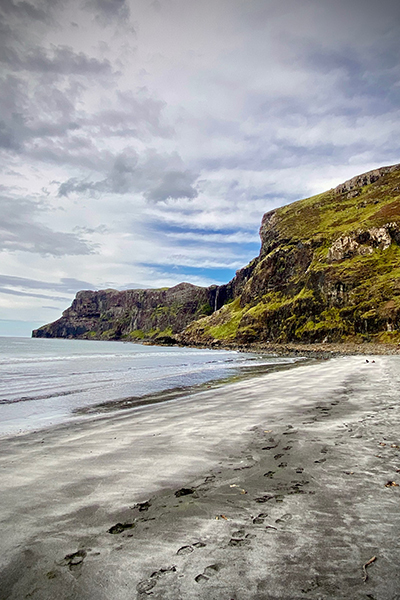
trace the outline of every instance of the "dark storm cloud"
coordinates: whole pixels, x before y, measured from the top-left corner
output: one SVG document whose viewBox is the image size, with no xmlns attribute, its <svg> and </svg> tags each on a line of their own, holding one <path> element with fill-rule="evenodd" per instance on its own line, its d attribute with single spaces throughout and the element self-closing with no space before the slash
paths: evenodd
<svg viewBox="0 0 400 600">
<path fill-rule="evenodd" d="M 3 140 L 5 144 L 12 140 L 16 148 L 16 142 L 26 141 L 30 138 L 41 138 L 41 143 L 25 147 L 24 151 L 37 160 L 75 166 L 93 171 L 104 172 L 110 171 L 110 165 L 114 164 L 114 173 L 110 174 L 111 180 L 100 185 L 99 190 L 119 189 L 122 185 L 118 182 L 122 172 L 132 171 L 132 154 L 128 148 L 125 157 L 115 157 L 110 151 L 96 147 L 96 139 L 119 138 L 149 141 L 156 137 L 167 138 L 172 136 L 173 130 L 165 124 L 162 112 L 166 103 L 149 97 L 143 89 L 136 96 L 133 92 L 116 94 L 118 108 L 103 110 L 89 114 L 75 112 L 76 93 L 71 89 L 71 97 L 52 88 L 47 99 L 43 99 L 49 106 L 49 120 L 32 120 L 30 127 L 16 127 L 15 116 L 10 113 L 8 127 L 5 131 L 9 136 Z M 82 182 L 83 189 L 97 189 L 98 185 Z M 79 184 L 79 180 L 74 179 L 63 190 Z M 57 140 L 53 139 L 57 135 Z"/>
<path fill-rule="evenodd" d="M 162 112 L 166 106 L 165 102 L 151 97 L 146 89 L 144 87 L 135 94 L 131 91 L 122 92 L 118 91 L 116 93 L 117 108 L 104 110 L 94 115 L 92 120 L 87 121 L 88 126 L 92 125 L 100 128 L 104 135 L 126 137 L 147 138 L 150 136 L 154 136 L 166 138 L 172 136 L 174 132 L 172 128 L 163 123 Z"/>
<path fill-rule="evenodd" d="M 111 20 L 115 19 L 127 21 L 130 15 L 129 3 L 125 0 L 87 0 L 83 5 L 86 9 L 94 12 L 98 21 L 102 24 L 105 25 Z"/>
<path fill-rule="evenodd" d="M 53 45 L 49 50 L 41 47 L 36 47 L 30 50 L 21 57 L 16 51 L 8 50 L 8 53 L 1 54 L 1 59 L 6 63 L 14 70 L 23 70 L 41 73 L 50 73 L 58 75 L 78 75 L 87 76 L 92 75 L 96 76 L 104 74 L 110 74 L 112 70 L 110 62 L 105 59 L 101 60 L 88 56 L 82 52 L 75 53 L 72 48 L 68 46 L 57 46 Z"/>
<path fill-rule="evenodd" d="M 386 40 L 381 40 L 375 45 L 371 44 L 368 52 L 362 53 L 354 48 L 328 49 L 321 46 L 309 45 L 303 48 L 299 47 L 298 60 L 302 67 L 316 74 L 323 79 L 334 73 L 337 79 L 336 84 L 337 106 L 333 107 L 336 113 L 352 111 L 355 116 L 374 114 L 384 114 L 398 108 L 400 100 L 400 90 L 398 84 L 400 76 L 400 46 L 398 38 L 393 39 L 390 35 Z M 359 99 L 358 103 L 354 102 Z"/>
<path fill-rule="evenodd" d="M 34 5 L 27 2 L 14 2 L 4 0 L 0 5 L 0 61 L 3 67 L 0 82 L 0 148 L 19 153 L 38 150 L 43 152 L 47 140 L 50 153 L 55 137 L 68 139 L 69 135 L 84 125 L 78 123 L 78 113 L 87 121 L 93 120 L 93 114 L 88 115 L 78 110 L 78 104 L 89 85 L 101 85 L 106 81 L 108 86 L 113 86 L 115 74 L 109 60 L 89 55 L 81 51 L 76 51 L 68 45 L 52 44 L 48 47 L 36 44 L 42 32 L 49 28 L 49 21 L 43 25 L 38 21 L 47 20 L 54 16 L 58 1 L 39 1 Z M 58 28 L 63 27 L 61 22 L 52 21 L 51 26 Z M 42 139 L 41 145 L 31 144 L 34 139 Z"/>
<path fill-rule="evenodd" d="M 26 1 L 16 2 L 12 0 L 2 0 L 0 7 L 0 11 L 5 15 L 16 17 L 19 19 L 34 20 L 44 22 L 49 20 L 49 10 L 58 2 L 51 0 L 36 2 L 36 5 Z"/>
<path fill-rule="evenodd" d="M 2 0 L 0 7 L 0 31 L 0 62 L 11 71 L 25 71 L 35 73 L 51 74 L 58 77 L 67 75 L 86 76 L 94 76 L 107 75 L 111 73 L 111 65 L 108 60 L 91 57 L 83 52 L 75 52 L 70 46 L 52 44 L 47 48 L 37 44 L 37 35 L 41 27 L 34 23 L 35 18 L 40 21 L 48 21 L 53 9 L 57 6 L 57 2 L 41 2 L 38 8 L 26 2 L 15 3 L 8 0 Z M 53 23 L 54 27 L 60 27 L 60 23 Z"/>
<path fill-rule="evenodd" d="M 0 79 L 0 148 L 29 155 L 38 160 L 102 170 L 109 164 L 112 157 L 109 152 L 97 148 L 95 142 L 97 138 L 118 137 L 148 140 L 154 137 L 168 138 L 172 136 L 173 130 L 164 123 L 163 114 L 165 103 L 149 96 L 144 88 L 135 93 L 131 92 L 122 93 L 117 91 L 115 97 L 117 106 L 88 114 L 76 108 L 85 89 L 81 82 L 72 81 L 61 89 L 54 83 L 43 83 L 30 90 L 23 77 L 11 73 Z M 41 144 L 31 143 L 39 139 Z"/>
<path fill-rule="evenodd" d="M 73 132 L 80 128 L 76 120 L 74 102 L 79 92 L 79 87 L 71 86 L 67 91 L 62 91 L 53 86 L 38 86 L 34 92 L 29 94 L 24 80 L 13 75 L 8 75 L 0 79 L 0 148 L 20 153 L 26 151 L 26 144 L 36 138 L 50 138 L 68 136 L 69 132 Z"/>
<path fill-rule="evenodd" d="M 26 119 L 24 116 L 24 105 L 26 96 L 21 89 L 22 85 L 22 81 L 12 76 L 8 76 L 0 79 L 0 147 L 11 150 L 17 151 L 21 149 L 21 143 L 26 136 Z"/>
<path fill-rule="evenodd" d="M 0 232 L 0 251 L 24 251 L 46 255 L 56 256 L 73 255 L 86 255 L 95 252 L 94 248 L 76 234 L 55 231 L 37 221 L 38 214 L 43 209 L 38 203 L 25 199 L 11 196 L 1 195 L 0 200 L 1 225 Z"/>
<path fill-rule="evenodd" d="M 60 197 L 74 193 L 81 194 L 86 192 L 91 194 L 104 193 L 126 194 L 131 192 L 142 193 L 146 199 L 152 202 L 157 202 L 180 198 L 197 198 L 198 192 L 194 186 L 197 175 L 184 168 L 183 161 L 177 153 L 167 154 L 160 154 L 154 151 L 149 151 L 143 159 L 131 148 L 127 148 L 124 152 L 115 157 L 111 168 L 106 178 L 96 181 L 89 181 L 71 178 L 60 185 L 58 193 Z"/>
<path fill-rule="evenodd" d="M 161 180 L 156 187 L 148 191 L 145 195 L 148 200 L 155 202 L 164 201 L 168 199 L 188 198 L 191 199 L 196 198 L 198 194 L 197 190 L 193 187 L 193 182 L 194 178 L 193 174 L 188 171 L 170 171 L 162 175 Z"/>
</svg>

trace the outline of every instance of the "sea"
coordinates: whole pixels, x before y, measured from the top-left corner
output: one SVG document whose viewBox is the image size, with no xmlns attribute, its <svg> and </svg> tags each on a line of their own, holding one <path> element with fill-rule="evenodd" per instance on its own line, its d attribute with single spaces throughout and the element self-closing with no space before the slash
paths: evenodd
<svg viewBox="0 0 400 600">
<path fill-rule="evenodd" d="M 104 414 L 124 410 L 139 410 L 161 402 L 178 402 L 180 398 L 207 388 L 219 386 L 228 382 L 258 375 L 273 370 L 290 368 L 302 359 L 233 351 L 154 346 L 123 342 L 11 337 L 0 337 L 0 436 L 10 436 L 82 419 L 92 419 Z"/>
</svg>

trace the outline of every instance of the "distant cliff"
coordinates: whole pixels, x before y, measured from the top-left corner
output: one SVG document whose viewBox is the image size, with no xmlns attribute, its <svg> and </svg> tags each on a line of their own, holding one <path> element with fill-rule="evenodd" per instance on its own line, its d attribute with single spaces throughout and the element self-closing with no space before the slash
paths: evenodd
<svg viewBox="0 0 400 600">
<path fill-rule="evenodd" d="M 174 287 L 163 289 L 134 290 L 118 291 L 111 289 L 96 291 L 79 291 L 72 304 L 57 321 L 33 331 L 32 337 L 51 337 L 97 339 L 129 339 L 133 340 L 150 339 L 167 342 L 172 342 L 175 334 L 181 331 L 194 319 L 210 314 L 219 307 L 217 295 L 217 286 L 203 288 L 186 283 L 182 283 Z"/>
<path fill-rule="evenodd" d="M 264 214 L 260 231 L 262 245 L 259 256 L 238 272 L 233 280 L 226 285 L 201 288 L 184 283 L 166 290 L 144 290 L 79 292 L 71 307 L 65 311 L 60 319 L 33 332 L 34 337 L 80 337 L 104 339 L 158 339 L 195 345 L 200 344 L 267 342 L 376 341 L 400 341 L 400 164 L 374 170 L 351 179 L 332 190 Z"/>
</svg>

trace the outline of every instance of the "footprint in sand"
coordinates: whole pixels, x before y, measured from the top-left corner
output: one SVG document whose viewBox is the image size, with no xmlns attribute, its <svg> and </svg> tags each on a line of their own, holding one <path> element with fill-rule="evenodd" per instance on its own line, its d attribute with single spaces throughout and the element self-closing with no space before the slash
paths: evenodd
<svg viewBox="0 0 400 600">
<path fill-rule="evenodd" d="M 157 571 L 153 572 L 149 578 L 141 581 L 137 584 L 136 589 L 138 593 L 139 597 L 144 594 L 148 595 L 151 591 L 157 584 L 160 578 L 167 574 L 176 572 L 176 568 L 174 565 L 166 568 L 162 568 Z"/>
<path fill-rule="evenodd" d="M 135 523 L 129 523 L 121 524 L 123 523 L 118 523 L 114 525 L 108 530 L 108 533 L 113 534 L 119 534 L 125 531 L 126 530 L 131 529 L 135 527 Z"/>
<path fill-rule="evenodd" d="M 191 488 L 182 488 L 174 493 L 177 498 L 188 495 L 195 494 L 195 489 Z"/>
<path fill-rule="evenodd" d="M 197 583 L 202 583 L 208 581 L 211 577 L 215 576 L 221 569 L 222 565 L 217 563 L 215 564 L 209 565 L 204 569 L 203 573 L 198 575 L 194 578 Z"/>
<path fill-rule="evenodd" d="M 70 571 L 73 571 L 81 568 L 83 562 L 87 555 L 86 550 L 82 549 L 74 553 L 65 556 L 63 560 L 61 561 L 60 565 L 69 567 Z"/>
<path fill-rule="evenodd" d="M 137 584 L 136 589 L 139 594 L 146 594 L 153 588 L 154 588 L 157 583 L 156 579 L 148 579 L 142 581 Z"/>
<path fill-rule="evenodd" d="M 231 539 L 228 544 L 228 545 L 232 547 L 232 546 L 236 547 L 237 546 L 243 546 L 250 545 L 251 542 L 250 539 L 239 539 L 231 538 Z"/>
<path fill-rule="evenodd" d="M 193 552 L 194 550 L 194 548 L 192 546 L 188 545 L 186 546 L 184 546 L 179 549 L 176 554 L 179 555 L 187 555 Z"/>
<path fill-rule="evenodd" d="M 290 513 L 286 513 L 279 518 L 275 520 L 275 523 L 279 524 L 280 523 L 284 523 L 289 521 L 292 519 L 292 515 Z"/>
<path fill-rule="evenodd" d="M 204 481 L 204 483 L 209 483 L 215 480 L 216 476 L 214 475 L 210 475 L 212 476 L 207 476 Z"/>
<path fill-rule="evenodd" d="M 305 485 L 307 485 L 310 483 L 307 481 L 293 481 L 293 479 L 291 483 L 293 484 L 291 487 L 292 491 L 288 493 L 291 494 L 303 494 L 306 492 L 301 488 Z"/>
<path fill-rule="evenodd" d="M 251 539 L 253 539 L 257 536 L 254 534 L 245 534 L 245 530 L 238 530 L 240 531 L 233 532 L 232 535 L 233 536 L 230 540 L 228 544 L 230 546 L 245 546 L 250 545 L 251 541 Z"/>
<path fill-rule="evenodd" d="M 276 500 L 277 496 L 275 495 L 265 495 L 261 497 L 259 497 L 254 499 L 255 502 L 260 503 L 264 503 L 275 498 Z"/>
<path fill-rule="evenodd" d="M 274 471 L 269 471 L 265 473 L 264 476 L 264 477 L 273 478 L 273 477 L 275 473 Z"/>
<path fill-rule="evenodd" d="M 196 542 L 191 545 L 187 545 L 180 547 L 176 553 L 178 555 L 186 555 L 191 554 L 194 550 L 196 548 L 202 548 L 206 547 L 206 544 L 202 542 Z"/>
<path fill-rule="evenodd" d="M 140 512 L 146 511 L 150 508 L 151 504 L 150 500 L 141 503 L 137 503 L 133 508 L 137 508 L 139 511 Z"/>
<path fill-rule="evenodd" d="M 252 520 L 253 524 L 263 524 L 265 519 L 268 515 L 267 513 L 260 513 L 260 514 Z"/>
<path fill-rule="evenodd" d="M 241 538 L 245 536 L 245 531 L 243 528 L 232 533 L 232 537 L 237 538 Z"/>
</svg>

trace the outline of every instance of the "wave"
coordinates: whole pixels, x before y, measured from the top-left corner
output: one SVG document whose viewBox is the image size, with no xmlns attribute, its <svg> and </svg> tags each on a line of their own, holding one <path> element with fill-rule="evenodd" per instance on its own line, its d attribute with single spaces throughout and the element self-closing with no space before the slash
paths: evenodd
<svg viewBox="0 0 400 600">
<path fill-rule="evenodd" d="M 23 396 L 18 398 L 10 399 L 4 398 L 0 399 L 0 405 L 9 404 L 15 404 L 21 402 L 25 402 L 39 400 L 43 400 L 58 397 L 66 396 L 87 391 L 90 388 L 82 388 L 80 389 L 71 390 L 65 391 L 59 391 L 48 394 L 44 394 L 35 396 Z"/>
<path fill-rule="evenodd" d="M 173 358 L 179 358 L 183 356 L 187 357 L 187 353 L 181 351 L 177 352 L 141 352 L 119 353 L 94 353 L 90 354 L 86 353 L 73 354 L 69 355 L 47 356 L 5 357 L 7 358 L 0 358 L 0 365 L 24 364 L 22 363 L 34 364 L 71 361 L 81 360 L 110 359 L 131 359 L 135 360 L 140 359 L 145 359 L 164 358 L 169 355 Z M 202 356 L 207 354 L 211 351 L 206 352 L 197 352 L 195 356 Z M 212 362 L 225 362 L 228 360 L 238 360 L 236 359 L 222 359 L 219 361 L 209 361 Z"/>
</svg>

